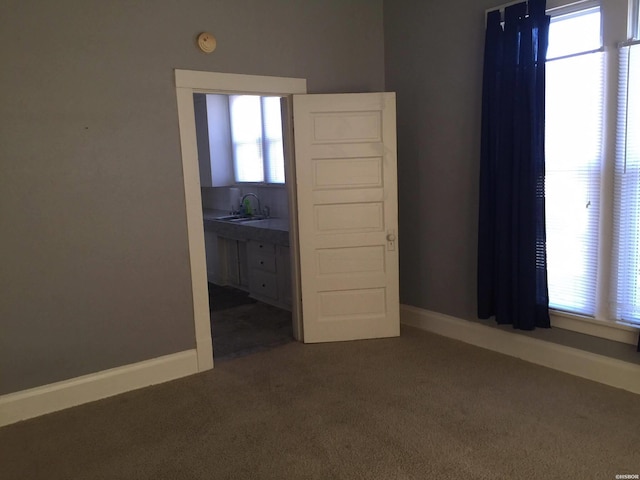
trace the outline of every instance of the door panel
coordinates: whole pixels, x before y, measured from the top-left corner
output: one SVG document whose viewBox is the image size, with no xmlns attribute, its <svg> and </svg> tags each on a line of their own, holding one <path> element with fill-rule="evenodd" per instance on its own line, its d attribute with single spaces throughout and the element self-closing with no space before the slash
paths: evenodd
<svg viewBox="0 0 640 480">
<path fill-rule="evenodd" d="M 372 158 L 351 158 L 331 160 L 313 160 L 314 173 L 313 180 L 314 187 L 318 189 L 339 188 L 382 187 L 382 157 L 374 157 Z"/>
<path fill-rule="evenodd" d="M 398 268 L 397 229 L 397 197 L 395 111 L 395 93 L 374 93 L 370 94 L 294 95 L 293 100 L 296 174 L 302 299 L 303 335 L 305 343 L 399 336 Z"/>
<path fill-rule="evenodd" d="M 351 275 L 361 273 L 369 275 L 374 272 L 384 273 L 385 260 L 384 249 L 382 246 L 365 246 L 358 247 L 318 249 L 316 253 L 317 256 L 318 276 L 320 278 L 333 275 Z"/>
<path fill-rule="evenodd" d="M 330 112 L 332 113 L 318 114 L 313 117 L 313 138 L 316 143 L 333 143 L 348 142 L 381 141 L 381 117 L 380 112 L 342 112 L 338 113 Z"/>
<path fill-rule="evenodd" d="M 383 206 L 381 202 L 373 203 L 345 204 L 347 203 L 328 205 L 316 205 L 314 208 L 314 214 L 316 222 L 316 229 L 318 233 L 327 233 L 342 234 L 375 231 L 383 231 L 384 227 L 383 214 Z"/>
</svg>

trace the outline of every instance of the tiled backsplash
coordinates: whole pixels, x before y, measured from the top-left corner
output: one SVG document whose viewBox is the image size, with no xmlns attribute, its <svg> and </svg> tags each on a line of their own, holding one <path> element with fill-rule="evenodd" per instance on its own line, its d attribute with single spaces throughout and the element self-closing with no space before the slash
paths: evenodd
<svg viewBox="0 0 640 480">
<path fill-rule="evenodd" d="M 243 195 L 249 193 L 255 193 L 259 198 L 262 209 L 267 205 L 270 210 L 270 216 L 278 218 L 289 218 L 288 201 L 288 195 L 286 186 L 277 186 L 264 187 L 250 186 L 226 187 L 201 187 L 203 208 L 209 208 L 227 211 L 236 210 L 239 208 L 240 200 Z"/>
</svg>

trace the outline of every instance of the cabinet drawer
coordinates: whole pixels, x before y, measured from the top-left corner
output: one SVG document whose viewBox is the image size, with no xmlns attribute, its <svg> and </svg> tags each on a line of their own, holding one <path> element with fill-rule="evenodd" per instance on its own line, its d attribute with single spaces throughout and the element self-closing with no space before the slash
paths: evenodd
<svg viewBox="0 0 640 480">
<path fill-rule="evenodd" d="M 265 296 L 274 299 L 278 299 L 277 278 L 275 274 L 254 269 L 251 271 L 250 286 L 250 292 L 255 295 Z"/>
<path fill-rule="evenodd" d="M 276 263 L 274 254 L 270 254 L 266 253 L 261 253 L 253 254 L 251 258 L 251 268 L 263 270 L 270 272 L 276 272 Z"/>
<path fill-rule="evenodd" d="M 261 255 L 271 255 L 271 256 L 275 255 L 275 245 L 271 243 L 254 241 L 249 242 L 250 255 L 254 256 Z"/>
</svg>

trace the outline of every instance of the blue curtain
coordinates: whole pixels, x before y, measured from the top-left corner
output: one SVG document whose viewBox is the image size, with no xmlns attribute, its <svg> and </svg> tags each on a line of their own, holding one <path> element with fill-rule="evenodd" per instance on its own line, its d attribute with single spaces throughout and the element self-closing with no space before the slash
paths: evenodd
<svg viewBox="0 0 640 480">
<path fill-rule="evenodd" d="M 484 62 L 478 254 L 478 316 L 483 319 L 494 317 L 499 324 L 511 324 L 514 328 L 529 330 L 539 327 L 549 327 L 544 190 L 545 65 L 549 26 L 549 17 L 545 15 L 546 1 L 533 0 L 505 8 L 503 24 L 499 10 L 490 12 L 487 17 Z"/>
</svg>

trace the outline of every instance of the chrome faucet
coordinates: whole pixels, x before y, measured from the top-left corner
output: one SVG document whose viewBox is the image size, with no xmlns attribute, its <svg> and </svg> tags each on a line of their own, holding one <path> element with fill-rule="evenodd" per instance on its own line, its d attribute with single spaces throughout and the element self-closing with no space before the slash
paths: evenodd
<svg viewBox="0 0 640 480">
<path fill-rule="evenodd" d="M 242 207 L 244 206 L 244 202 L 247 197 L 253 197 L 256 199 L 258 208 L 255 212 L 256 215 L 261 215 L 262 211 L 261 210 L 260 200 L 258 196 L 256 194 L 252 193 L 248 193 L 244 195 L 243 195 L 240 202 Z M 246 215 L 249 215 L 249 212 L 245 212 Z"/>
</svg>

